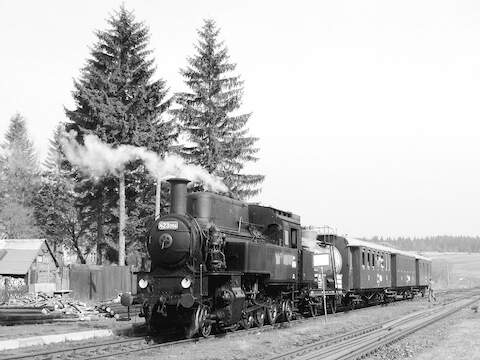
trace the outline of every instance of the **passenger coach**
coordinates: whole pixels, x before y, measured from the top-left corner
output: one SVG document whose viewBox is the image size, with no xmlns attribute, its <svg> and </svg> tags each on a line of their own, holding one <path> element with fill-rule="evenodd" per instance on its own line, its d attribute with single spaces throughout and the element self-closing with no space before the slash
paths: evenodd
<svg viewBox="0 0 480 360">
<path fill-rule="evenodd" d="M 384 302 L 397 296 L 412 297 L 418 293 L 424 293 L 431 275 L 431 262 L 427 258 L 370 242 L 344 237 L 336 237 L 333 244 L 339 251 L 342 257 L 343 266 L 341 270 L 343 290 L 345 294 L 345 302 L 352 307 L 361 302 Z"/>
</svg>

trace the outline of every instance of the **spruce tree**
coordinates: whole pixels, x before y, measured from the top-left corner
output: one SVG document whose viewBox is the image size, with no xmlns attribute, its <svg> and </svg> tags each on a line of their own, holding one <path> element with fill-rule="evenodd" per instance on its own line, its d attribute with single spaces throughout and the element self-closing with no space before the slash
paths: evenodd
<svg viewBox="0 0 480 360">
<path fill-rule="evenodd" d="M 44 165 L 48 172 L 61 173 L 67 174 L 71 169 L 66 159 L 62 149 L 61 140 L 65 131 L 65 124 L 60 122 L 55 129 L 53 137 L 49 141 L 49 147 L 46 160 L 44 161 Z"/>
<path fill-rule="evenodd" d="M 188 58 L 188 66 L 180 71 L 190 91 L 176 94 L 176 101 L 179 107 L 172 111 L 188 138 L 190 144 L 182 148 L 182 154 L 188 162 L 205 167 L 210 173 L 221 177 L 231 192 L 240 198 L 245 198 L 255 195 L 260 191 L 259 186 L 264 179 L 263 175 L 251 175 L 241 174 L 246 162 L 257 161 L 255 155 L 258 150 L 255 146 L 257 138 L 246 135 L 248 131 L 246 125 L 251 114 L 239 114 L 243 89 L 243 83 L 238 76 L 232 73 L 236 69 L 236 64 L 230 62 L 227 48 L 218 38 L 220 31 L 213 20 L 205 20 L 203 27 L 198 31 L 199 41 L 195 48 L 197 52 L 195 56 Z"/>
<path fill-rule="evenodd" d="M 123 7 L 108 20 L 109 30 L 96 32 L 98 42 L 94 45 L 91 55 L 81 73 L 80 79 L 74 83 L 73 95 L 76 105 L 74 110 L 65 110 L 70 121 L 66 129 L 77 131 L 79 142 L 83 141 L 83 137 L 88 134 L 94 134 L 103 141 L 112 145 L 129 144 L 137 146 L 143 146 L 160 154 L 165 154 L 176 135 L 173 123 L 162 119 L 162 115 L 169 107 L 166 84 L 163 80 L 152 80 L 155 70 L 148 45 L 149 35 L 148 28 L 142 23 L 136 21 L 134 15 Z M 90 209 L 91 218 L 97 225 L 97 254 L 108 243 L 112 243 L 106 235 L 118 233 L 118 210 L 118 178 L 110 176 L 94 181 L 77 174 L 79 185 L 77 189 L 83 199 L 83 207 Z M 135 200 L 141 192 L 153 185 L 154 180 L 150 178 L 139 161 L 127 166 L 125 176 L 127 199 L 127 213 L 135 210 L 128 207 L 135 204 Z"/>
<path fill-rule="evenodd" d="M 24 117 L 17 113 L 12 117 L 5 137 L 5 141 L 2 147 L 2 153 L 0 157 L 0 163 L 2 175 L 0 179 L 0 191 L 5 202 L 16 202 L 27 207 L 29 206 L 39 180 L 39 173 L 37 159 L 32 142 L 29 138 Z"/>
<path fill-rule="evenodd" d="M 36 156 L 32 142 L 29 138 L 26 127 L 25 119 L 19 114 L 15 114 L 11 119 L 5 138 L 5 142 L 1 145 L 0 166 L 0 229 L 7 237 L 16 238 L 25 237 L 23 238 L 38 237 L 38 232 L 33 215 L 32 202 L 33 197 L 37 190 L 40 178 Z"/>
</svg>

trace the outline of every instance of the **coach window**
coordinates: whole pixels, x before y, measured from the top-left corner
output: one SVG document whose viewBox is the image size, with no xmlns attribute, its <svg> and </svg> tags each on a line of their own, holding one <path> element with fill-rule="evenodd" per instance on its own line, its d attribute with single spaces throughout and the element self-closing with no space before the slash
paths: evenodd
<svg viewBox="0 0 480 360">
<path fill-rule="evenodd" d="M 382 271 L 385 267 L 384 262 L 384 258 L 383 253 L 380 257 L 380 266 L 382 269 Z"/>
<path fill-rule="evenodd" d="M 291 247 L 293 248 L 297 248 L 297 229 L 292 228 L 291 231 Z"/>
<path fill-rule="evenodd" d="M 365 261 L 365 249 L 362 249 L 362 268 L 365 269 L 365 264 L 366 266 Z"/>
<path fill-rule="evenodd" d="M 371 264 L 370 253 L 371 252 L 367 252 L 367 265 L 369 268 Z"/>
<path fill-rule="evenodd" d="M 376 267 L 375 266 L 375 255 L 376 257 L 375 253 L 372 253 L 372 268 Z"/>
</svg>

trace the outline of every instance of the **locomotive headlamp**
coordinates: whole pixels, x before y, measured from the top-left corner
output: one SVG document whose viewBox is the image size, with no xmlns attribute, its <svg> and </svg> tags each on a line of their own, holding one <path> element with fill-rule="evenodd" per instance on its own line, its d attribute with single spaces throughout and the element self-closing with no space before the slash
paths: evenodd
<svg viewBox="0 0 480 360">
<path fill-rule="evenodd" d="M 141 289 L 145 289 L 148 285 L 148 281 L 145 279 L 140 279 L 138 283 L 138 284 Z"/>
<path fill-rule="evenodd" d="M 190 287 L 192 282 L 190 278 L 186 277 L 182 279 L 181 284 L 182 288 L 186 289 Z"/>
</svg>

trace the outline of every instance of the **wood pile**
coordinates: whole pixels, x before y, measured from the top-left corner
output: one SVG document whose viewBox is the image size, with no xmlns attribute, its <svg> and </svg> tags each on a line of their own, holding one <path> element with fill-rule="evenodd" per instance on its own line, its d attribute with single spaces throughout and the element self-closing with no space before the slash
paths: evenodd
<svg viewBox="0 0 480 360">
<path fill-rule="evenodd" d="M 40 293 L 35 295 L 27 294 L 14 298 L 10 298 L 8 302 L 0 304 L 0 325 L 13 325 L 24 324 L 45 323 L 60 320 L 73 319 L 88 320 L 90 316 L 98 314 L 94 307 L 88 306 L 84 303 L 67 298 L 63 298 L 60 296 L 53 296 Z"/>
<path fill-rule="evenodd" d="M 116 302 L 109 302 L 100 305 L 96 307 L 99 313 L 107 317 L 115 318 L 117 320 L 126 320 L 128 317 L 128 309 L 127 307 Z M 138 316 L 141 309 L 141 305 L 131 305 L 130 308 L 130 317 Z"/>
<path fill-rule="evenodd" d="M 128 320 L 128 308 L 120 304 L 120 296 L 114 299 L 96 306 L 90 306 L 83 302 L 72 299 L 68 297 L 54 296 L 39 293 L 35 295 L 28 294 L 12 298 L 6 303 L 0 303 L 0 325 L 38 324 L 59 321 L 98 320 L 100 317 L 113 318 L 117 320 Z M 142 305 L 134 305 L 130 307 L 130 317 L 138 316 Z"/>
</svg>

